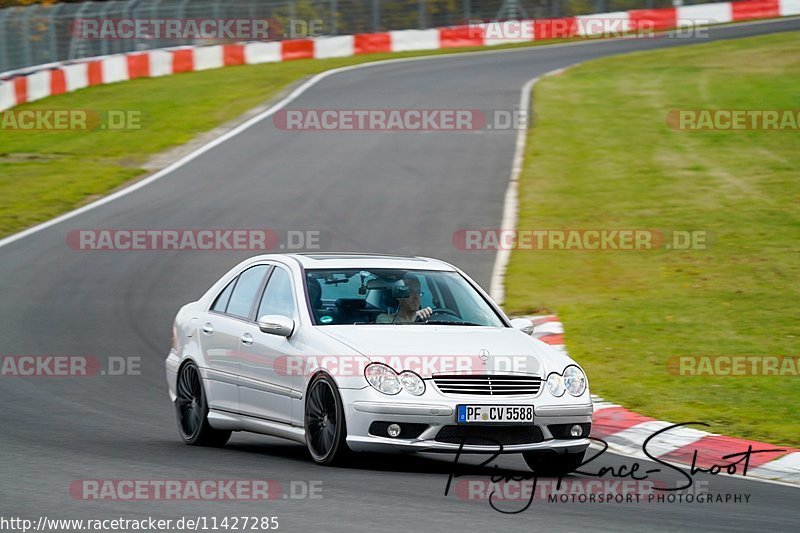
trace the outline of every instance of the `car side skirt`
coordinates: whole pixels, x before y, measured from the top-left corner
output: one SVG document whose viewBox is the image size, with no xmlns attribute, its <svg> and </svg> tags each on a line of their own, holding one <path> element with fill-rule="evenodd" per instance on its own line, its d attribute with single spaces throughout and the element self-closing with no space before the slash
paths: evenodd
<svg viewBox="0 0 800 533">
<path fill-rule="evenodd" d="M 305 444 L 305 433 L 304 428 L 283 423 L 248 416 L 234 413 L 225 412 L 217 410 L 209 410 L 208 415 L 208 422 L 214 429 L 236 431 L 245 431 L 267 435 L 286 439 L 303 444 Z"/>
</svg>

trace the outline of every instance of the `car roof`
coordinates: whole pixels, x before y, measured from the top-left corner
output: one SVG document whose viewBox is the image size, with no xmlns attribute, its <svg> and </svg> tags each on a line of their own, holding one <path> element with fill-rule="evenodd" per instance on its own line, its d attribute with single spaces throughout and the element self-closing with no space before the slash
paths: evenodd
<svg viewBox="0 0 800 533">
<path fill-rule="evenodd" d="M 453 266 L 442 261 L 426 257 L 363 253 L 338 253 L 326 252 L 324 253 L 307 253 L 285 254 L 285 257 L 294 259 L 305 269 L 347 269 L 351 268 L 362 269 L 369 269 L 386 268 L 393 269 L 451 271 L 456 270 Z"/>
</svg>

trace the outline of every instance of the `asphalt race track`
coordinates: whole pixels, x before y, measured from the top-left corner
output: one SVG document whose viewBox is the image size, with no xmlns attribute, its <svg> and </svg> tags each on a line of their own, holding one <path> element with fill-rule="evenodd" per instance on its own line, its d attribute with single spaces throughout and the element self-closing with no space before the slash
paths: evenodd
<svg viewBox="0 0 800 533">
<path fill-rule="evenodd" d="M 280 131 L 267 118 L 159 180 L 124 197 L 0 248 L 0 336 L 3 354 L 66 354 L 141 358 L 141 375 L 82 378 L 0 377 L 0 516 L 61 518 L 279 516 L 281 531 L 575 531 L 796 530 L 799 489 L 738 478 L 697 475 L 712 493 L 749 494 L 749 502 L 736 504 L 637 503 L 574 504 L 537 502 L 525 512 L 509 516 L 493 511 L 487 502 L 463 502 L 454 494 L 444 495 L 451 457 L 366 456 L 351 468 L 322 468 L 306 459 L 303 446 L 265 437 L 236 434 L 225 449 L 192 448 L 181 444 L 165 385 L 163 359 L 168 351 L 171 321 L 180 305 L 196 298 L 225 271 L 248 254 L 217 252 L 85 252 L 70 249 L 65 242 L 68 230 L 92 228 L 268 228 L 322 230 L 332 249 L 429 255 L 454 262 L 487 287 L 494 259 L 490 252 L 460 252 L 451 245 L 452 232 L 464 228 L 499 227 L 514 148 L 516 131 L 401 133 L 304 132 Z M 319 82 L 288 107 L 292 108 L 391 109 L 429 108 L 515 110 L 525 81 L 551 70 L 602 56 L 709 41 L 661 38 L 607 41 L 391 63 L 335 74 Z M 179 501 L 80 501 L 69 496 L 70 482 L 83 479 L 254 479 L 277 479 L 287 488 L 292 480 L 322 482 L 322 499 L 305 500 L 193 502 Z M 709 29 L 710 40 L 800 29 L 800 18 Z M 520 456 L 509 456 L 498 462 L 505 468 L 528 473 Z M 596 461 L 599 467 L 633 462 L 607 453 Z"/>
</svg>

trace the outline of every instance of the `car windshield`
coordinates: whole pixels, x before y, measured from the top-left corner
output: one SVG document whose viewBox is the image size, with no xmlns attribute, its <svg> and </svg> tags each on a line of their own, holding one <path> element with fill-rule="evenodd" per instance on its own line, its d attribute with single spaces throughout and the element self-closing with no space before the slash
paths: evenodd
<svg viewBox="0 0 800 533">
<path fill-rule="evenodd" d="M 503 321 L 482 296 L 458 272 L 386 269 L 358 270 L 306 270 L 307 299 L 316 325 L 367 324 L 417 324 L 504 327 Z"/>
</svg>

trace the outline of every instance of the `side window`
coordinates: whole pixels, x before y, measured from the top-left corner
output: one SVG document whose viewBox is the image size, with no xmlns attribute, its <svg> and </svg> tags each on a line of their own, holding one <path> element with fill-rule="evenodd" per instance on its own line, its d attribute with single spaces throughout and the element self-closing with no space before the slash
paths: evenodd
<svg viewBox="0 0 800 533">
<path fill-rule="evenodd" d="M 237 279 L 238 278 L 234 278 L 225 288 L 218 296 L 212 305 L 211 310 L 221 313 L 225 313 L 227 308 L 230 297 Z"/>
<path fill-rule="evenodd" d="M 270 277 L 265 291 L 259 306 L 257 314 L 257 319 L 265 315 L 281 315 L 291 317 L 295 317 L 295 306 L 290 274 L 281 268 L 276 267 Z"/>
<path fill-rule="evenodd" d="M 268 265 L 258 265 L 247 270 L 240 274 L 235 286 L 232 291 L 226 312 L 230 315 L 242 318 L 249 318 L 251 309 L 264 275 L 268 269 Z"/>
</svg>

